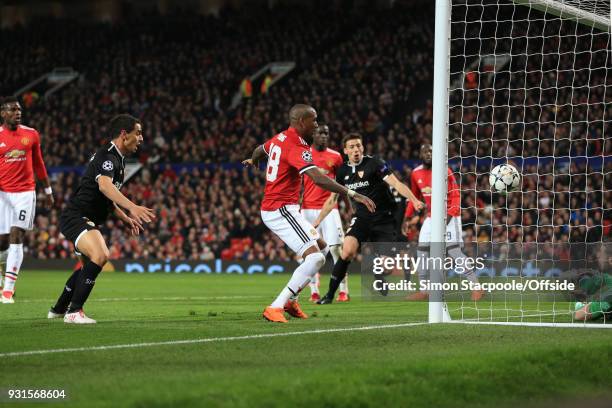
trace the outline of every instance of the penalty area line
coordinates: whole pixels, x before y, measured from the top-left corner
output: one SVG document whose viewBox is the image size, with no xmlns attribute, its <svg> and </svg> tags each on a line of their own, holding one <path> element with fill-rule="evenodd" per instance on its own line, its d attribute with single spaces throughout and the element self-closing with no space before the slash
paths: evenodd
<svg viewBox="0 0 612 408">
<path fill-rule="evenodd" d="M 186 345 L 206 343 L 247 340 L 267 338 L 297 336 L 301 335 L 334 333 L 377 330 L 409 327 L 429 324 L 424 322 L 418 323 L 409 323 L 397 324 L 377 325 L 345 328 L 327 329 L 321 329 L 306 331 L 300 331 L 280 333 L 266 333 L 262 334 L 228 337 L 200 338 L 202 339 L 181 340 L 154 342 L 123 344 L 112 345 L 68 348 L 24 351 L 4 353 L 0 353 L 0 358 L 61 353 L 99 351 L 140 348 L 163 346 Z"/>
</svg>

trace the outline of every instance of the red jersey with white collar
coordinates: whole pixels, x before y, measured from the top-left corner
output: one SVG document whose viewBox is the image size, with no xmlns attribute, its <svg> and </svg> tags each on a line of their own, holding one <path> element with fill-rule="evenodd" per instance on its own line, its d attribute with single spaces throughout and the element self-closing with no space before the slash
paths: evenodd
<svg viewBox="0 0 612 408">
<path fill-rule="evenodd" d="M 0 190 L 6 192 L 22 192 L 35 190 L 35 182 L 34 173 L 39 180 L 47 178 L 47 171 L 43 161 L 40 143 L 40 134 L 34 129 L 23 125 L 19 125 L 14 132 L 5 126 L 0 126 Z"/>
<path fill-rule="evenodd" d="M 278 134 L 264 143 L 263 147 L 268 157 L 264 195 L 261 205 L 261 211 L 273 211 L 290 204 L 298 204 L 301 185 L 302 173 L 315 166 L 312 157 L 309 146 L 294 128 L 290 128 Z"/>
<path fill-rule="evenodd" d="M 336 173 L 339 167 L 344 163 L 340 153 L 332 149 L 328 148 L 322 151 L 316 149 L 311 146 L 310 150 L 312 154 L 313 163 L 329 177 L 335 180 Z M 315 184 L 310 177 L 304 177 L 304 187 L 303 198 L 301 208 L 304 209 L 322 209 L 323 206 L 328 197 L 332 194 L 330 191 L 322 189 Z"/>
<path fill-rule="evenodd" d="M 417 198 L 425 201 L 427 209 L 427 215 L 431 217 L 431 208 L 432 170 L 423 167 L 421 164 L 413 170 L 411 176 L 411 189 Z M 460 191 L 452 171 L 449 167 L 448 170 L 448 177 L 447 212 L 448 217 L 460 216 Z M 408 202 L 404 216 L 411 216 L 414 212 L 414 208 L 411 202 Z"/>
</svg>

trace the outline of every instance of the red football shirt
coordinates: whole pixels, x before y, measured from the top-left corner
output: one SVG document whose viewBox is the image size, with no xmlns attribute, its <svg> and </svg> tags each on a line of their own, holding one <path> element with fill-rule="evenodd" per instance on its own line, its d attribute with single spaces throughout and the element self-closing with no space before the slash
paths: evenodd
<svg viewBox="0 0 612 408">
<path fill-rule="evenodd" d="M 425 201 L 427 209 L 427 215 L 431 216 L 431 188 L 432 169 L 426 169 L 421 165 L 413 170 L 411 177 L 411 189 L 417 198 Z M 460 191 L 452 171 L 449 167 L 448 170 L 448 177 L 447 212 L 448 217 L 460 216 Z M 406 207 L 405 216 L 411 216 L 414 212 L 414 207 L 410 201 Z"/>
<path fill-rule="evenodd" d="M 335 176 L 338 168 L 343 164 L 342 156 L 336 151 L 328 148 L 323 151 L 319 151 L 316 149 L 311 147 L 313 163 L 318 167 L 329 177 L 335 180 Z M 302 209 L 321 209 L 327 199 L 331 195 L 330 191 L 322 189 L 315 184 L 310 177 L 304 177 L 304 188 L 302 204 Z"/>
<path fill-rule="evenodd" d="M 34 173 L 40 181 L 48 176 L 43 160 L 40 144 L 40 137 L 38 132 L 34 129 L 20 124 L 14 132 L 6 127 L 0 127 L 0 190 L 6 192 L 22 192 L 35 190 L 35 184 Z"/>
<path fill-rule="evenodd" d="M 263 199 L 261 205 L 261 211 L 273 211 L 285 205 L 292 204 L 298 204 L 301 185 L 302 172 L 315 167 L 308 144 L 300 137 L 295 129 L 290 128 L 278 134 L 264 143 L 263 147 L 268 156 L 268 160 L 266 172 L 266 182 Z"/>
</svg>

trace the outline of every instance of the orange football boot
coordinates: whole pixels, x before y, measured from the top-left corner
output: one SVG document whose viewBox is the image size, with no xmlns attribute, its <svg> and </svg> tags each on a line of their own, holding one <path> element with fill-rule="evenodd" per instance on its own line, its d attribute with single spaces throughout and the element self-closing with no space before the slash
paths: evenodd
<svg viewBox="0 0 612 408">
<path fill-rule="evenodd" d="M 308 315 L 303 312 L 297 300 L 293 301 L 289 300 L 285 305 L 284 307 L 284 311 L 288 313 L 290 315 L 296 318 L 307 319 Z"/>
<path fill-rule="evenodd" d="M 283 308 L 274 308 L 270 306 L 269 306 L 267 307 L 266 307 L 263 313 L 263 317 L 267 320 L 273 322 L 282 323 L 286 323 L 289 321 L 285 318 Z"/>
</svg>

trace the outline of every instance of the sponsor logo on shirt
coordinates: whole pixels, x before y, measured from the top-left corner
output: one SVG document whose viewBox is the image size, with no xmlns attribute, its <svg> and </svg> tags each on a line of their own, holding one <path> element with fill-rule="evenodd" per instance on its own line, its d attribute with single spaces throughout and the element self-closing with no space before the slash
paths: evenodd
<svg viewBox="0 0 612 408">
<path fill-rule="evenodd" d="M 430 187 L 423 187 L 421 190 L 422 194 L 425 196 L 431 195 L 432 188 Z"/>
<path fill-rule="evenodd" d="M 349 189 L 356 190 L 354 189 L 364 188 L 369 186 L 369 181 L 364 181 L 366 182 L 361 181 L 359 182 L 358 182 L 346 185 L 347 188 Z"/>
<path fill-rule="evenodd" d="M 5 155 L 4 156 L 6 160 L 5 161 L 7 162 L 24 161 L 26 160 L 26 151 L 24 150 L 15 149 L 5 153 Z"/>
</svg>

